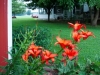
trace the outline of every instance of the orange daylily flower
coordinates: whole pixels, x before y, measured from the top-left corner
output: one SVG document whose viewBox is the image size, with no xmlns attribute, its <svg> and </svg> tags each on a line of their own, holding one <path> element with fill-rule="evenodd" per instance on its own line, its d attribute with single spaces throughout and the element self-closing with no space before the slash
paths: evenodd
<svg viewBox="0 0 100 75">
<path fill-rule="evenodd" d="M 83 35 L 83 39 L 85 40 L 86 39 L 90 36 L 91 36 L 95 37 L 92 32 L 88 31 L 83 31 L 82 29 L 81 35 Z"/>
<path fill-rule="evenodd" d="M 44 63 L 49 64 L 49 60 L 51 60 L 53 62 L 56 60 L 54 59 L 57 55 L 58 54 L 54 54 L 47 50 L 44 50 L 43 52 L 42 50 L 41 59 L 43 63 L 46 62 Z"/>
<path fill-rule="evenodd" d="M 30 55 L 34 58 L 39 56 L 39 55 L 41 52 L 41 50 L 29 50 Z"/>
<path fill-rule="evenodd" d="M 34 58 L 34 57 L 38 57 L 42 50 L 42 47 L 37 46 L 33 43 L 31 43 L 31 44 L 24 54 L 22 55 L 22 59 L 27 62 L 28 61 L 28 57 L 31 56 Z"/>
<path fill-rule="evenodd" d="M 63 48 L 63 49 L 70 45 L 71 46 L 72 45 L 72 41 L 71 40 L 61 39 L 58 35 L 56 38 L 58 42 L 55 43 L 55 45 L 58 44 L 60 44 L 61 48 Z"/>
<path fill-rule="evenodd" d="M 29 51 L 28 50 L 22 55 L 22 59 L 27 62 L 28 62 L 28 58 L 30 55 Z"/>
<path fill-rule="evenodd" d="M 72 37 L 76 42 L 80 42 L 80 39 L 84 36 L 82 35 L 78 32 L 77 31 L 73 31 L 72 33 Z"/>
<path fill-rule="evenodd" d="M 68 22 L 68 23 L 70 26 L 71 27 L 75 30 L 73 31 L 78 31 L 79 30 L 83 27 L 86 28 L 86 26 L 82 24 L 81 24 L 78 22 L 75 23 L 75 24 Z"/>
<path fill-rule="evenodd" d="M 76 50 L 70 50 L 67 48 L 65 48 L 63 54 L 61 55 L 65 56 L 69 56 L 67 57 L 71 60 L 77 56 L 78 55 L 78 51 Z"/>
<path fill-rule="evenodd" d="M 74 44 L 69 44 L 66 48 L 70 49 L 71 50 L 75 49 L 76 47 L 76 45 Z"/>
<path fill-rule="evenodd" d="M 32 50 L 33 48 L 33 50 L 42 49 L 42 47 L 38 46 L 37 46 L 32 42 L 28 49 L 28 50 Z"/>
<path fill-rule="evenodd" d="M 29 46 L 28 50 L 30 54 L 31 52 L 31 55 L 33 58 L 38 56 L 41 52 L 42 51 L 42 47 L 37 46 L 33 43 Z"/>
</svg>

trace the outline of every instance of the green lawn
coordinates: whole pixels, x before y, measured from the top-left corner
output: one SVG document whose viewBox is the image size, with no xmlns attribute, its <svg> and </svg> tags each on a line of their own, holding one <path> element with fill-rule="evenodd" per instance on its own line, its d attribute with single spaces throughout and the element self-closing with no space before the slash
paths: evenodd
<svg viewBox="0 0 100 75">
<path fill-rule="evenodd" d="M 49 29 L 50 29 L 50 30 L 52 34 L 53 36 L 54 34 L 54 43 L 56 41 L 55 38 L 60 32 L 60 36 L 63 38 L 71 38 L 69 36 L 72 29 L 69 29 L 67 22 L 63 21 L 65 22 L 59 21 L 54 21 L 48 22 L 43 20 L 39 20 L 28 17 L 29 18 L 19 18 L 13 19 L 12 23 L 13 21 L 13 30 L 15 30 L 21 26 L 26 27 L 31 27 L 31 28 L 36 26 L 37 24 L 39 28 L 40 27 L 45 27 Z M 93 61 L 95 61 L 94 58 L 97 54 L 99 57 L 100 53 L 100 26 L 97 27 L 93 27 L 89 25 L 87 25 L 87 29 L 93 32 L 96 37 L 95 38 L 91 37 L 90 37 L 85 41 L 83 41 L 78 44 L 78 48 L 80 49 L 79 55 L 79 59 L 80 61 L 84 61 L 84 59 L 88 58 L 92 60 Z M 54 49 L 57 50 L 58 50 L 58 48 Z"/>
</svg>

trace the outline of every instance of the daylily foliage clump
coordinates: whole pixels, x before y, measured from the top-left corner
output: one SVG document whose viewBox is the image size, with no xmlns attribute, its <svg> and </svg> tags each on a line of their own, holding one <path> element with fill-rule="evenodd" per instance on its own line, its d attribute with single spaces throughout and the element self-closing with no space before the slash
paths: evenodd
<svg viewBox="0 0 100 75">
<path fill-rule="evenodd" d="M 57 54 L 60 52 L 61 55 L 62 53 L 62 58 L 61 58 L 59 63 L 62 62 L 63 62 L 66 67 L 67 63 L 67 60 L 72 60 L 77 59 L 77 57 L 79 53 L 78 46 L 77 48 L 77 43 L 78 43 L 82 40 L 86 40 L 87 38 L 91 36 L 95 37 L 91 31 L 87 30 L 86 26 L 85 25 L 78 22 L 75 23 L 75 24 L 68 22 L 69 26 L 69 27 L 73 29 L 71 33 L 72 37 L 71 35 L 72 40 L 68 39 L 64 39 L 59 36 L 56 36 L 57 43 L 56 41 L 55 45 L 59 44 L 61 48 L 62 49 L 57 53 L 52 53 L 50 50 L 47 50 L 42 47 L 38 46 L 35 45 L 33 41 L 27 49 L 26 52 L 22 55 L 22 59 L 28 63 L 28 60 L 30 56 L 34 59 L 38 59 L 39 57 L 41 64 L 43 64 L 45 63 L 47 65 L 55 62 L 56 61 L 55 58 L 57 58 L 59 54 Z"/>
</svg>

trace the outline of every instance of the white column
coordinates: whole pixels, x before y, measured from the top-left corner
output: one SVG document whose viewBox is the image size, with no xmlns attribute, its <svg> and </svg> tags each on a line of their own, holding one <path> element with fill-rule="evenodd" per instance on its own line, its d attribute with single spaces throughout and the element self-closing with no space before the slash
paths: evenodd
<svg viewBox="0 0 100 75">
<path fill-rule="evenodd" d="M 7 11 L 8 23 L 8 51 L 10 52 L 12 48 L 12 0 L 9 0 L 7 1 L 8 3 L 7 7 L 8 11 L 7 9 L 8 13 Z M 9 53 L 8 55 L 8 59 L 11 59 L 11 57 Z"/>
</svg>

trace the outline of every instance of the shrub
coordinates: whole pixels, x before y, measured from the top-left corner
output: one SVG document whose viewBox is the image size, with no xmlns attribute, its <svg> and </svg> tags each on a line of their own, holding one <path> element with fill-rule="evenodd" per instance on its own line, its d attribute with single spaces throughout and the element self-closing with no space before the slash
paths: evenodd
<svg viewBox="0 0 100 75">
<path fill-rule="evenodd" d="M 51 36 L 50 30 L 47 28 L 37 28 L 35 32 L 35 34 L 37 34 L 35 38 L 33 39 L 36 40 L 35 44 L 39 46 L 41 46 L 45 48 L 46 49 L 50 49 Z"/>
<path fill-rule="evenodd" d="M 37 27 L 31 28 L 25 28 L 21 27 L 13 31 L 13 46 L 17 48 L 18 49 L 20 45 L 19 46 L 18 46 L 17 42 L 20 44 L 21 44 L 21 41 L 22 43 L 25 38 L 27 42 L 27 40 L 33 41 L 34 39 L 35 41 L 34 40 L 35 44 L 43 47 L 47 49 L 51 48 L 50 47 L 50 44 L 51 40 L 50 42 L 51 38 L 51 34 L 49 29 L 47 28 L 38 27 L 37 29 Z"/>
</svg>

